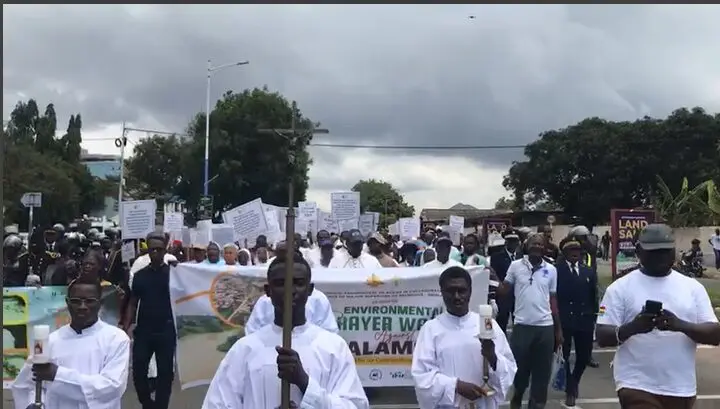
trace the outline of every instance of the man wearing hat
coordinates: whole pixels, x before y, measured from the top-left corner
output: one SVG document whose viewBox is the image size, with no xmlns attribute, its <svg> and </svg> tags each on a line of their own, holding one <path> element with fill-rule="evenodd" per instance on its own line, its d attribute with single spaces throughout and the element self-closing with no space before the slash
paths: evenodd
<svg viewBox="0 0 720 409">
<path fill-rule="evenodd" d="M 566 406 L 573 407 L 578 396 L 580 381 L 584 371 L 590 362 L 592 349 L 596 314 L 599 308 L 598 299 L 597 274 L 591 269 L 580 262 L 583 250 L 581 244 L 576 241 L 566 241 L 561 248 L 563 257 L 555 264 L 557 271 L 557 299 L 560 321 L 563 333 L 563 353 L 565 360 L 566 380 Z M 574 368 L 570 368 L 569 357 L 573 343 L 576 352 Z"/>
<path fill-rule="evenodd" d="M 571 229 L 568 235 L 568 240 L 573 240 L 579 242 L 582 248 L 582 253 L 580 261 L 581 263 L 590 268 L 597 274 L 597 252 L 596 243 L 594 245 L 590 239 L 591 235 L 590 230 L 584 225 L 578 225 Z M 595 368 L 599 368 L 599 363 L 591 356 L 588 366 Z"/>
<path fill-rule="evenodd" d="M 624 408 L 692 408 L 697 396 L 696 353 L 698 344 L 720 346 L 720 328 L 707 291 L 701 283 L 674 270 L 675 255 L 675 241 L 672 229 L 665 224 L 649 224 L 639 234 L 636 253 L 641 263 L 641 267 L 616 280 L 607 289 L 600 304 L 597 331 L 598 344 L 603 347 L 617 347 L 613 366 L 614 378 L 620 406 Z"/>
<path fill-rule="evenodd" d="M 453 243 L 450 237 L 440 236 L 436 240 L 434 249 L 437 257 L 433 260 L 424 264 L 423 267 L 432 267 L 445 269 L 454 266 L 463 267 L 463 265 L 459 262 L 450 258 L 451 250 Z"/>
<path fill-rule="evenodd" d="M 377 258 L 382 267 L 399 267 L 398 263 L 391 257 L 386 253 L 387 240 L 378 232 L 373 232 L 367 242 L 368 252 Z"/>
<path fill-rule="evenodd" d="M 328 231 L 324 230 L 317 231 L 316 239 L 317 247 L 309 250 L 306 255 L 306 259 L 312 268 L 326 268 L 329 266 L 330 262 L 336 253 L 334 246 L 334 241 Z"/>
<path fill-rule="evenodd" d="M 504 238 L 497 238 L 490 242 L 491 247 L 498 248 L 490 252 L 490 266 L 496 274 L 500 282 L 504 281 L 509 267 L 512 262 L 523 257 L 519 254 L 520 242 L 519 235 L 510 230 L 505 232 Z M 513 292 L 507 292 L 506 294 L 496 294 L 496 301 L 498 308 L 498 312 L 496 320 L 503 331 L 506 331 L 511 315 L 514 309 L 514 296 Z"/>
<path fill-rule="evenodd" d="M 329 268 L 363 268 L 368 269 L 383 268 L 377 258 L 363 251 L 365 240 L 361 232 L 357 229 L 352 229 L 347 234 L 346 244 L 347 248 L 347 252 L 337 252 L 329 264 Z"/>
</svg>

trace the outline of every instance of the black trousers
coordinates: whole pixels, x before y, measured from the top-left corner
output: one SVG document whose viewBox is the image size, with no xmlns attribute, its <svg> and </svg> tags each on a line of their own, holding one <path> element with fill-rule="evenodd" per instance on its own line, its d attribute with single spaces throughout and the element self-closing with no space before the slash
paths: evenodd
<svg viewBox="0 0 720 409">
<path fill-rule="evenodd" d="M 168 409 L 170 400 L 174 375 L 174 361 L 176 345 L 176 337 L 173 329 L 162 332 L 154 332 L 146 329 L 136 328 L 134 332 L 133 349 L 132 347 L 133 382 L 139 401 L 144 409 Z M 152 390 L 148 376 L 149 362 L 154 353 L 157 365 L 157 377 L 155 381 L 155 397 L 154 402 L 151 397 Z"/>
<path fill-rule="evenodd" d="M 512 292 L 502 295 L 496 293 L 496 303 L 498 307 L 498 312 L 496 318 L 497 323 L 504 332 L 506 332 L 511 316 L 514 311 L 514 294 Z"/>
<path fill-rule="evenodd" d="M 517 364 L 517 371 L 513 382 L 514 392 L 510 405 L 512 409 L 520 408 L 525 390 L 530 386 L 528 409 L 542 409 L 546 406 L 549 385 L 551 377 L 555 340 L 555 333 L 554 326 L 532 326 L 515 323 L 510 340 L 510 346 Z"/>
<path fill-rule="evenodd" d="M 593 330 L 577 330 L 563 327 L 563 336 L 564 340 L 563 347 L 563 353 L 565 361 L 566 378 L 567 380 L 566 389 L 566 393 L 573 396 L 578 397 L 580 380 L 591 359 L 591 355 L 593 347 Z M 573 343 L 575 350 L 575 360 L 573 369 L 570 366 L 569 359 L 571 350 Z"/>
</svg>

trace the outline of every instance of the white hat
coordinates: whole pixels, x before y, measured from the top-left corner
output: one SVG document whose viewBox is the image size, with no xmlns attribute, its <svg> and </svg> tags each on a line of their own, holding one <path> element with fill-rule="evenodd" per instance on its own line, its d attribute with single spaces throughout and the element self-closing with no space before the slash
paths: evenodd
<svg viewBox="0 0 720 409">
<path fill-rule="evenodd" d="M 575 237 L 580 236 L 586 236 L 590 235 L 590 231 L 589 230 L 586 226 L 582 225 L 580 225 L 573 227 L 570 231 L 569 236 Z"/>
</svg>

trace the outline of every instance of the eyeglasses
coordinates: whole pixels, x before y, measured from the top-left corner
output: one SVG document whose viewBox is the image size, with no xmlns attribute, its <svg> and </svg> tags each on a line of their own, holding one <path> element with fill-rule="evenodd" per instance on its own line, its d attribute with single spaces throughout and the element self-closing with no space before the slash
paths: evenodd
<svg viewBox="0 0 720 409">
<path fill-rule="evenodd" d="M 95 298 L 76 298 L 78 297 L 68 298 L 66 296 L 66 301 L 71 305 L 75 307 L 78 307 L 83 305 L 84 304 L 89 307 L 97 305 L 100 301 L 99 299 Z"/>
</svg>

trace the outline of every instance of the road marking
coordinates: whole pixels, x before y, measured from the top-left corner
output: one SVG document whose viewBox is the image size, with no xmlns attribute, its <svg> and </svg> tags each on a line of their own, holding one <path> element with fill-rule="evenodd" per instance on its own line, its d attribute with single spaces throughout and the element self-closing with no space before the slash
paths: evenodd
<svg viewBox="0 0 720 409">
<path fill-rule="evenodd" d="M 596 349 L 593 349 L 592 353 L 613 353 L 617 352 L 617 348 L 600 348 Z M 698 344 L 697 349 L 717 349 L 719 348 L 711 345 L 699 345 Z M 574 349 L 572 352 L 574 353 Z"/>
<path fill-rule="evenodd" d="M 611 398 L 578 399 L 576 401 L 576 406 L 569 408 L 570 409 L 582 409 L 579 404 L 591 405 L 594 404 L 616 404 L 620 402 L 616 396 Z M 371 409 L 417 409 L 420 407 L 416 404 L 382 404 L 378 405 L 370 405 Z M 697 395 L 695 400 L 720 400 L 720 395 Z M 568 407 L 564 405 L 564 401 L 549 401 L 559 403 L 563 408 L 568 408 Z M 509 406 L 509 402 L 504 402 L 499 406 Z M 523 405 L 527 405 L 528 401 L 523 401 Z"/>
</svg>

